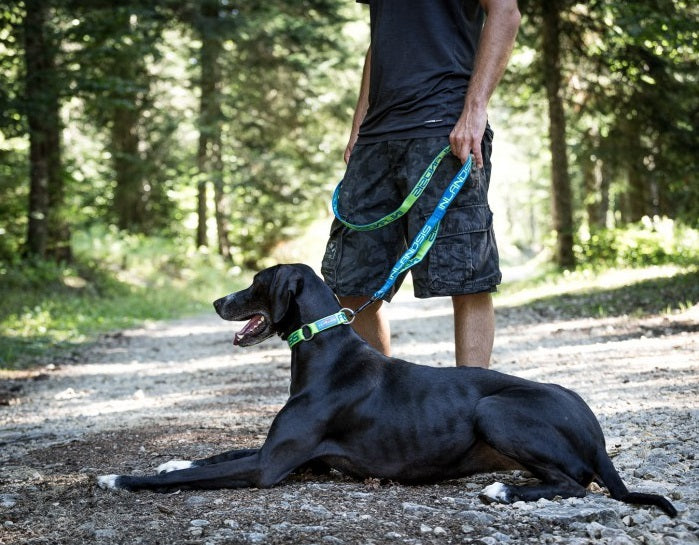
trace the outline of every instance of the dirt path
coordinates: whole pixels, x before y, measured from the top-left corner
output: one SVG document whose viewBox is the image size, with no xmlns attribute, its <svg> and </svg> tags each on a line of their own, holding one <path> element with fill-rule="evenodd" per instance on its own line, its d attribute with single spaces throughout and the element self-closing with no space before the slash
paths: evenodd
<svg viewBox="0 0 699 545">
<path fill-rule="evenodd" d="M 476 493 L 497 478 L 491 474 L 432 486 L 408 487 L 369 481 L 357 484 L 338 475 L 322 478 L 296 478 L 273 490 L 184 491 L 171 494 L 106 492 L 94 487 L 94 474 L 146 472 L 168 459 L 201 457 L 235 446 L 259 445 L 273 416 L 286 399 L 289 365 L 288 349 L 279 339 L 246 350 L 232 347 L 232 326 L 213 316 L 163 323 L 110 336 L 83 354 L 84 365 L 60 365 L 0 382 L 0 544 L 79 543 L 317 543 L 321 544 L 360 543 L 541 543 L 678 544 L 699 543 L 699 460 L 699 362 L 696 308 L 669 318 L 549 319 L 525 307 L 500 308 L 493 369 L 537 380 L 560 383 L 579 392 L 599 416 L 618 469 L 631 489 L 667 494 L 681 513 L 674 521 L 654 509 L 640 509 L 614 502 L 597 489 L 584 498 L 502 506 L 480 504 Z M 449 301 L 416 302 L 406 295 L 390 306 L 396 356 L 431 365 L 452 365 Z M 497 480 L 520 482 L 526 475 L 502 474 Z"/>
</svg>

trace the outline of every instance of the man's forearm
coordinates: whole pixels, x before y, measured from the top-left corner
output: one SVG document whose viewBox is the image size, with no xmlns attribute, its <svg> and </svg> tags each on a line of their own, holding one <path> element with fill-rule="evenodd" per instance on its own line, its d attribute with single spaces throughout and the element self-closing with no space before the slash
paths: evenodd
<svg viewBox="0 0 699 545">
<path fill-rule="evenodd" d="M 482 32 L 475 63 L 461 115 L 450 135 L 451 151 L 464 163 L 470 154 L 474 154 L 476 166 L 481 169 L 484 165 L 481 149 L 481 143 L 487 122 L 487 106 L 496 86 L 503 74 L 514 44 L 520 20 L 520 14 L 515 0 L 480 0 L 487 13 L 487 18 Z"/>
<path fill-rule="evenodd" d="M 515 0 L 490 0 L 482 2 L 487 12 L 487 18 L 482 32 L 474 69 L 466 97 L 465 106 L 471 108 L 485 108 L 505 70 L 514 45 L 521 17 Z"/>
<path fill-rule="evenodd" d="M 359 96 L 355 110 L 352 128 L 353 133 L 357 133 L 367 113 L 369 105 L 369 92 L 371 63 L 371 48 L 369 48 L 366 55 L 363 70 Z"/>
<path fill-rule="evenodd" d="M 370 46 L 366 54 L 363 68 L 359 96 L 353 118 L 351 131 L 348 143 L 344 155 L 345 164 L 348 162 L 354 146 L 357 140 L 360 127 L 367 113 L 369 106 L 369 92 L 370 82 L 371 60 L 371 48 Z"/>
</svg>

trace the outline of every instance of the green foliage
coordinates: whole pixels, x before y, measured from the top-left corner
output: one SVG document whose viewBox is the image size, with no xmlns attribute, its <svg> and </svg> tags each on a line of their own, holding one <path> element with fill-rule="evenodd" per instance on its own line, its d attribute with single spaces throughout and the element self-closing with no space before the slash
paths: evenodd
<svg viewBox="0 0 699 545">
<path fill-rule="evenodd" d="M 124 231 L 193 238 L 196 218 L 196 188 L 199 181 L 222 182 L 222 191 L 229 204 L 228 213 L 236 264 L 259 262 L 275 244 L 298 233 L 319 209 L 319 197 L 339 175 L 343 144 L 359 79 L 359 53 L 348 63 L 348 52 L 355 40 L 343 29 L 355 7 L 324 0 L 296 2 L 233 3 L 209 0 L 219 18 L 207 22 L 200 15 L 201 2 L 162 0 L 151 2 L 76 2 L 72 0 L 51 0 L 48 29 L 60 47 L 54 48 L 62 91 L 64 202 L 55 204 L 75 232 L 103 223 L 119 225 Z M 22 253 L 26 234 L 28 191 L 28 140 L 25 111 L 22 24 L 25 2 L 12 0 L 0 12 L 0 158 L 0 261 L 11 261 Z M 221 161 L 214 172 L 201 173 L 197 160 L 198 135 L 209 130 L 200 116 L 201 68 L 199 54 L 202 32 L 220 41 L 220 86 Z M 208 239 L 215 240 L 212 223 Z"/>
<path fill-rule="evenodd" d="M 539 0 L 521 0 L 519 4 L 524 16 L 516 49 L 500 90 L 503 102 L 512 115 L 507 127 L 530 127 L 530 138 L 522 146 L 533 157 L 548 157 L 536 132 L 547 121 L 533 114 L 541 103 L 544 86 L 544 72 L 542 68 L 540 19 L 544 10 L 560 6 L 562 19 L 560 67 L 566 83 L 564 95 L 568 133 L 566 138 L 571 160 L 570 169 L 576 211 L 576 229 L 589 223 L 616 226 L 638 221 L 642 216 L 668 216 L 696 228 L 699 215 L 699 185 L 696 150 L 699 146 L 696 128 L 699 124 L 699 79 L 695 68 L 699 53 L 699 3 L 675 0 L 603 1 L 582 2 L 560 0 L 554 4 Z M 531 203 L 524 208 L 533 210 L 532 215 L 551 219 L 544 209 Z M 544 179 L 549 176 L 533 161 L 534 180 Z M 513 213 L 527 212 L 518 207 Z"/>
<path fill-rule="evenodd" d="M 580 233 L 575 248 L 578 260 L 583 267 L 606 268 L 618 266 L 641 267 L 666 264 L 687 265 L 695 265 L 699 263 L 699 230 L 690 227 L 668 218 L 645 218 L 641 222 L 614 229 L 606 229 Z"/>
<path fill-rule="evenodd" d="M 114 229 L 95 228 L 75 236 L 76 261 L 70 265 L 44 261 L 25 262 L 0 266 L 0 368 L 13 368 L 67 355 L 73 346 L 94 340 L 98 334 L 137 325 L 148 320 L 156 320 L 209 311 L 213 300 L 242 286 L 243 281 L 231 274 L 218 256 L 192 250 L 172 239 L 120 233 Z"/>
</svg>

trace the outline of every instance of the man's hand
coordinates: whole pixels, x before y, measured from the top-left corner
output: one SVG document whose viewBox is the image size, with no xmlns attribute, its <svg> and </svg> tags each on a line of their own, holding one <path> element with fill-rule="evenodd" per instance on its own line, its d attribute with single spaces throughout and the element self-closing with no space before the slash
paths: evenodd
<svg viewBox="0 0 699 545">
<path fill-rule="evenodd" d="M 475 160 L 475 166 L 482 169 L 484 165 L 481 149 L 481 143 L 485 130 L 487 122 L 487 114 L 484 108 L 480 110 L 465 108 L 451 133 L 449 138 L 452 149 L 452 153 L 460 159 L 462 164 L 466 162 L 470 154 L 473 153 Z"/>
</svg>

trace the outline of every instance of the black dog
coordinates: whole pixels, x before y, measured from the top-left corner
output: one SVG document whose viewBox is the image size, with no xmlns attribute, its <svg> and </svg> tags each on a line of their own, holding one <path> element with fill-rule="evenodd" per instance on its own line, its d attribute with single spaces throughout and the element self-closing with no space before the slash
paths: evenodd
<svg viewBox="0 0 699 545">
<path fill-rule="evenodd" d="M 310 463 L 320 463 L 357 478 L 376 477 L 407 483 L 423 483 L 500 470 L 526 469 L 541 481 L 539 485 L 517 486 L 494 483 L 480 494 L 484 501 L 508 502 L 584 496 L 593 479 L 606 485 L 612 497 L 623 502 L 658 506 L 672 517 L 677 512 L 670 502 L 660 495 L 628 492 L 606 452 L 603 433 L 592 411 L 576 393 L 554 384 L 542 384 L 479 368 L 435 368 L 386 357 L 373 349 L 348 327 L 341 324 L 293 347 L 292 352 L 290 397 L 273 422 L 261 449 L 235 450 L 194 462 L 171 462 L 160 466 L 158 475 L 144 477 L 107 475 L 99 478 L 100 487 L 126 489 L 272 487 L 298 468 Z M 254 345 L 278 333 L 285 338 L 305 325 L 340 310 L 335 296 L 310 268 L 302 265 L 282 265 L 257 273 L 251 287 L 216 301 L 213 306 L 224 320 L 250 320 L 234 340 L 240 346 Z"/>
</svg>

